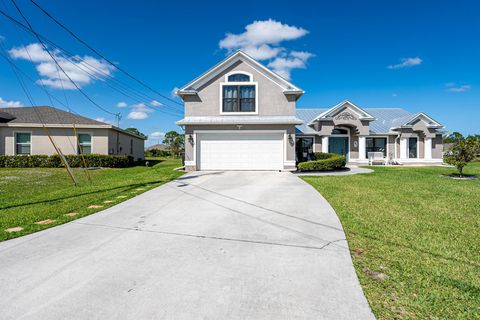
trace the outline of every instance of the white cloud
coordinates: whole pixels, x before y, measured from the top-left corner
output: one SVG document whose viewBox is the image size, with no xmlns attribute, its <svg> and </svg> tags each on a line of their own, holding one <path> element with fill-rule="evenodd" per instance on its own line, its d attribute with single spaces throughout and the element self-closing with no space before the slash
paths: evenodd
<svg viewBox="0 0 480 320">
<path fill-rule="evenodd" d="M 126 102 L 121 101 L 119 102 L 118 102 L 116 106 L 120 108 L 124 108 L 128 106 Z"/>
<path fill-rule="evenodd" d="M 153 107 L 158 107 L 163 105 L 163 104 L 156 100 L 152 100 L 150 103 L 150 105 L 155 106 Z"/>
<path fill-rule="evenodd" d="M 95 120 L 101 122 L 109 124 L 113 124 L 115 123 L 111 120 L 109 120 L 103 117 L 99 117 L 95 118 Z"/>
<path fill-rule="evenodd" d="M 165 135 L 165 133 L 164 132 L 156 131 L 157 132 L 153 132 L 148 135 L 148 139 L 151 140 L 156 139 L 154 140 L 163 139 Z"/>
<path fill-rule="evenodd" d="M 46 50 L 38 43 L 33 43 L 26 46 L 16 47 L 12 48 L 9 52 L 10 56 L 15 59 L 22 59 L 30 61 L 36 65 L 36 69 L 42 79 L 37 81 L 37 83 L 42 83 L 52 88 L 70 90 L 75 89 L 75 87 L 61 70 L 58 69 L 55 63 Z M 104 61 L 88 56 L 82 56 L 76 55 L 70 58 L 74 61 L 70 61 L 60 55 L 59 50 L 50 50 L 51 54 L 66 73 L 80 88 L 92 83 L 96 79 L 103 79 L 112 75 L 113 67 Z"/>
<path fill-rule="evenodd" d="M 271 61 L 268 65 L 270 68 L 281 76 L 288 80 L 290 79 L 291 70 L 300 68 L 301 69 L 305 69 L 307 60 L 314 55 L 308 52 L 303 52 L 293 51 L 290 53 L 290 57 L 278 57 Z"/>
<path fill-rule="evenodd" d="M 127 116 L 128 119 L 137 120 L 141 120 L 146 119 L 148 118 L 150 113 L 154 112 L 154 110 L 148 107 L 143 103 L 139 103 L 132 106 L 132 109 Z"/>
<path fill-rule="evenodd" d="M 413 58 L 405 58 L 401 59 L 401 63 L 396 64 L 387 66 L 388 69 L 395 69 L 406 68 L 420 65 L 423 61 L 420 57 L 417 57 Z"/>
<path fill-rule="evenodd" d="M 447 86 L 447 91 L 452 92 L 463 92 L 467 91 L 471 89 L 471 85 L 466 84 L 464 85 L 457 85 L 457 84 L 453 82 L 450 82 L 445 84 L 446 88 Z"/>
<path fill-rule="evenodd" d="M 300 27 L 292 26 L 270 19 L 262 21 L 255 21 L 245 27 L 245 32 L 239 34 L 227 33 L 224 39 L 219 42 L 219 47 L 226 50 L 230 53 L 235 50 L 242 50 L 256 60 L 268 60 L 271 68 L 285 78 L 289 79 L 291 70 L 298 68 L 306 68 L 306 64 L 308 59 L 315 56 L 308 52 L 291 51 L 280 45 L 282 42 L 292 40 L 298 39 L 308 34 L 308 31 Z"/>
<path fill-rule="evenodd" d="M 10 100 L 12 101 L 7 101 L 0 97 L 0 108 L 14 108 L 23 107 L 23 105 L 20 101 L 16 101 Z"/>
</svg>

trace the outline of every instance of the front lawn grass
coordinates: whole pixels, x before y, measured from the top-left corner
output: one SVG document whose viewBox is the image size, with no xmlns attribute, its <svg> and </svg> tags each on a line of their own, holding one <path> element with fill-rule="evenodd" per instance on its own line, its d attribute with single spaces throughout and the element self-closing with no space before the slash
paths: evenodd
<svg viewBox="0 0 480 320">
<path fill-rule="evenodd" d="M 117 169 L 88 170 L 93 182 L 88 181 L 82 169 L 73 169 L 79 183 L 78 187 L 73 186 L 65 170 L 58 168 L 36 168 L 30 169 L 0 168 L 0 241 L 9 239 L 34 232 L 103 210 L 171 180 L 182 175 L 182 171 L 174 171 L 173 169 L 181 166 L 181 160 L 172 158 L 164 159 L 157 159 L 149 158 L 149 167 L 141 166 Z M 5 228 L 22 227 L 22 231 L 8 233 Z M 34 224 L 36 222 L 48 219 L 56 221 L 48 224 Z M 92 205 L 104 206 L 100 208 L 87 208 Z M 65 216 L 66 213 L 78 213 L 74 216 Z"/>
<path fill-rule="evenodd" d="M 480 319 L 480 181 L 455 180 L 440 175 L 454 173 L 456 169 L 441 167 L 374 167 L 375 173 L 349 176 L 303 177 L 306 181 L 316 188 L 336 210 L 345 230 L 355 268 L 367 298 L 377 318 L 382 319 Z M 471 163 L 465 169 L 465 173 L 480 176 L 480 163 Z M 377 279 L 371 271 L 387 275 L 384 280 Z"/>
</svg>

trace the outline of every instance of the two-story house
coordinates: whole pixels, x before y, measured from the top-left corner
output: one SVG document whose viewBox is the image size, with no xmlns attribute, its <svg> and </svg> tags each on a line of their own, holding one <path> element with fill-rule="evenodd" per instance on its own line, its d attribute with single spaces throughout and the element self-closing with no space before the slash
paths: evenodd
<svg viewBox="0 0 480 320">
<path fill-rule="evenodd" d="M 296 102 L 303 95 L 304 91 L 270 70 L 241 51 L 237 51 L 199 77 L 178 90 L 177 94 L 183 99 L 185 106 L 185 117 L 176 123 L 185 129 L 185 166 L 187 171 L 202 170 L 295 170 L 297 161 L 308 160 L 313 152 L 331 152 L 345 155 L 350 163 L 367 163 L 367 157 L 370 152 L 382 153 L 384 157 L 404 164 L 423 163 L 441 163 L 443 154 L 442 131 L 443 126 L 424 113 L 413 114 L 402 109 L 363 109 L 348 101 L 343 102 L 330 108 L 296 109 Z"/>
</svg>

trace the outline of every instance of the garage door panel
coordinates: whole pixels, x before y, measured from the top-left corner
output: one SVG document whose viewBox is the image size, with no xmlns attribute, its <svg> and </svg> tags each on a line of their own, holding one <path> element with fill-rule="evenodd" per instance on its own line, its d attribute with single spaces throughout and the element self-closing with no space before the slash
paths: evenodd
<svg viewBox="0 0 480 320">
<path fill-rule="evenodd" d="M 197 160 L 200 170 L 281 170 L 283 166 L 284 142 L 284 133 L 276 133 L 266 132 L 264 133 L 207 133 L 199 134 L 197 140 L 197 154 L 198 158 Z"/>
</svg>

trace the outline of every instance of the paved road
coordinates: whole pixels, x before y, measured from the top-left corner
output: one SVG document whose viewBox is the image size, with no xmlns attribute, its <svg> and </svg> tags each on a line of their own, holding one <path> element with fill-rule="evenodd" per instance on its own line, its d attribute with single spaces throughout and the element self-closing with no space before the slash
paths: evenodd
<svg viewBox="0 0 480 320">
<path fill-rule="evenodd" d="M 314 189 L 290 173 L 266 172 L 213 172 L 190 174 L 94 215 L 31 235 L 0 243 L 0 310 L 2 319 L 257 319 L 374 319 L 355 275 L 342 228 L 332 208 Z"/>
</svg>

